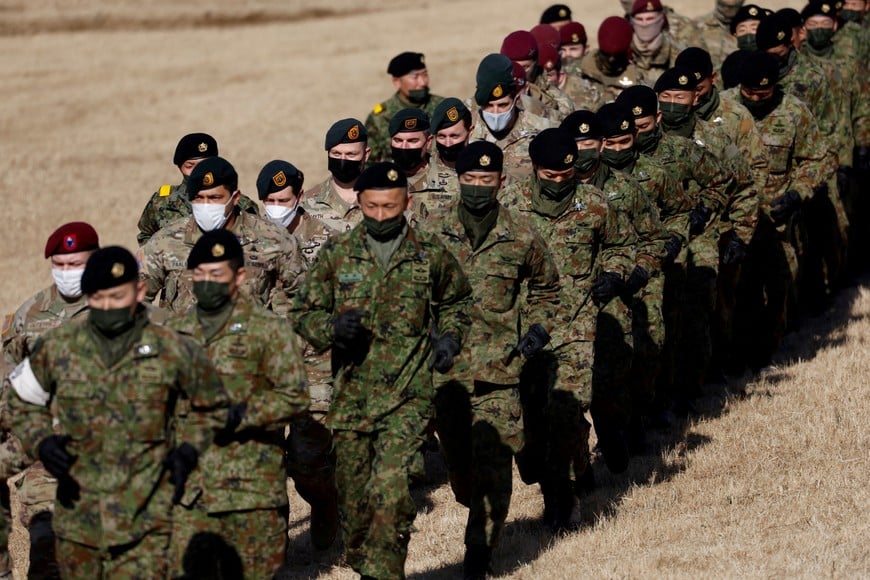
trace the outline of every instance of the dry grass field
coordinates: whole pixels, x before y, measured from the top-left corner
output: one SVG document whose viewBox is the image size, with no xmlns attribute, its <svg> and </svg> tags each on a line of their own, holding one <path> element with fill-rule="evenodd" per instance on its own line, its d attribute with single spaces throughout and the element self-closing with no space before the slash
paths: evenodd
<svg viewBox="0 0 870 580">
<path fill-rule="evenodd" d="M 242 190 L 252 195 L 257 171 L 268 160 L 285 157 L 301 168 L 312 185 L 327 175 L 322 137 L 332 121 L 349 116 L 364 118 L 372 106 L 393 92 L 385 70 L 389 58 L 405 49 L 426 52 L 434 93 L 464 97 L 472 93 L 476 66 L 482 56 L 497 50 L 508 31 L 532 26 L 549 0 L 383 0 L 369 4 L 345 0 L 218 0 L 181 4 L 167 0 L 0 0 L 0 185 L 7 215 L 0 233 L 0 309 L 8 312 L 51 280 L 41 253 L 46 236 L 62 222 L 83 219 L 95 224 L 104 242 L 135 246 L 135 222 L 148 197 L 160 184 L 179 180 L 170 158 L 180 135 L 203 130 L 216 136 L 222 153 L 238 167 Z M 596 465 L 599 489 L 576 510 L 577 532 L 551 539 L 537 523 L 542 508 L 537 490 L 518 483 L 508 527 L 494 561 L 497 575 L 518 578 L 639 577 L 870 577 L 870 497 L 867 492 L 870 401 L 864 379 L 870 366 L 866 343 L 870 333 L 870 290 L 860 287 L 843 293 L 835 309 L 791 337 L 779 363 L 759 377 L 710 387 L 702 417 L 678 434 L 657 434 L 650 453 L 633 461 L 629 472 L 615 478 Z M 461 572 L 462 532 L 466 515 L 443 484 L 423 491 L 407 569 L 413 578 L 454 578 Z M 287 577 L 353 578 L 334 553 L 312 555 L 305 546 L 305 508 L 296 501 L 295 558 Z M 599 21 L 620 11 L 618 0 L 569 2 L 593 39 Z M 713 0 L 676 0 L 669 3 L 684 14 L 698 15 L 711 9 Z M 803 2 L 764 1 L 771 9 Z"/>
</svg>

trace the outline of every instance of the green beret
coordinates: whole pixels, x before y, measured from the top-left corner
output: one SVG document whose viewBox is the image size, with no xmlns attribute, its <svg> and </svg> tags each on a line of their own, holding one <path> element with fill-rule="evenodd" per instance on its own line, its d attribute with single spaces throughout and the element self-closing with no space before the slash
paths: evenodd
<svg viewBox="0 0 870 580">
<path fill-rule="evenodd" d="M 600 123 L 601 130 L 603 138 L 610 138 L 635 133 L 635 125 L 634 118 L 630 109 L 621 104 L 615 102 L 603 105 L 598 111 L 596 115 Z"/>
<path fill-rule="evenodd" d="M 81 286 L 83 294 L 92 294 L 98 291 L 116 287 L 129 282 L 138 280 L 138 265 L 133 255 L 125 248 L 118 246 L 109 246 L 95 251 L 89 258 L 82 275 Z"/>
<path fill-rule="evenodd" d="M 664 72 L 655 83 L 654 92 L 659 93 L 670 90 L 677 91 L 693 91 L 697 88 L 698 80 L 693 71 L 687 68 L 677 66 L 669 69 Z"/>
<path fill-rule="evenodd" d="M 740 72 L 740 84 L 744 87 L 749 89 L 760 90 L 769 89 L 777 85 L 779 73 L 779 67 L 778 58 L 768 53 L 759 51 L 750 58 L 747 58 L 743 63 Z"/>
<path fill-rule="evenodd" d="M 215 139 L 210 135 L 203 133 L 193 133 L 184 136 L 178 143 L 174 154 L 173 161 L 174 165 L 179 166 L 189 160 L 217 156 L 218 154 L 218 147 Z"/>
<path fill-rule="evenodd" d="M 454 125 L 466 119 L 470 120 L 472 114 L 461 100 L 450 96 L 439 103 L 432 115 L 431 124 L 433 132 L 436 132 Z"/>
<path fill-rule="evenodd" d="M 658 112 L 658 97 L 655 91 L 650 87 L 643 85 L 634 85 L 623 90 L 617 98 L 616 102 L 622 104 L 629 109 L 635 119 L 651 116 L 655 116 Z"/>
<path fill-rule="evenodd" d="M 457 174 L 462 174 L 471 171 L 494 172 L 502 173 L 503 167 L 504 156 L 500 147 L 493 143 L 486 141 L 474 141 L 461 150 L 458 156 L 455 166 Z"/>
<path fill-rule="evenodd" d="M 413 71 L 426 69 L 425 58 L 422 53 L 410 52 L 403 52 L 392 59 L 388 66 L 387 73 L 395 77 L 401 77 Z"/>
<path fill-rule="evenodd" d="M 234 168 L 228 161 L 221 157 L 216 156 L 201 161 L 194 169 L 189 176 L 187 188 L 188 197 L 191 201 L 202 190 L 207 190 L 220 186 L 224 186 L 231 192 L 235 192 L 238 187 L 238 176 Z"/>
<path fill-rule="evenodd" d="M 328 151 L 332 148 L 340 144 L 345 143 L 367 142 L 368 133 L 363 122 L 353 118 L 348 118 L 335 122 L 326 133 L 325 144 L 325 150 Z"/>
<path fill-rule="evenodd" d="M 204 233 L 195 244 L 190 253 L 187 260 L 187 269 L 193 269 L 202 264 L 228 261 L 244 264 L 244 255 L 242 247 L 236 235 L 230 231 L 223 228 L 219 228 Z"/>
<path fill-rule="evenodd" d="M 428 132 L 430 129 L 430 120 L 428 114 L 422 110 L 417 108 L 407 108 L 399 111 L 391 118 L 389 125 L 389 133 L 391 137 L 402 132 L 413 132 L 424 131 Z"/>
<path fill-rule="evenodd" d="M 560 129 L 564 130 L 574 141 L 578 141 L 591 139 L 598 140 L 602 138 L 600 123 L 594 112 L 582 109 L 573 112 L 564 119 L 560 125 Z"/>
<path fill-rule="evenodd" d="M 373 165 L 364 170 L 354 184 L 354 190 L 360 192 L 370 189 L 383 189 L 406 188 L 408 184 L 405 172 L 394 163 L 390 162 L 382 162 Z"/>
<path fill-rule="evenodd" d="M 295 194 L 301 189 L 304 181 L 304 177 L 303 173 L 290 163 L 282 160 L 274 160 L 267 163 L 261 170 L 256 181 L 259 199 L 263 200 L 270 194 L 284 189 L 288 186 L 291 186 Z"/>
<path fill-rule="evenodd" d="M 560 128 L 549 128 L 537 134 L 532 140 L 529 146 L 529 156 L 533 164 L 540 168 L 559 171 L 568 169 L 573 167 L 577 151 L 576 143 L 569 132 Z"/>
<path fill-rule="evenodd" d="M 508 57 L 501 54 L 494 53 L 486 56 L 479 65 L 476 75 L 476 89 L 474 97 L 477 104 L 483 106 L 492 101 L 500 99 L 507 95 L 512 95 L 516 89 L 516 83 L 513 72 L 513 63 Z"/>
</svg>

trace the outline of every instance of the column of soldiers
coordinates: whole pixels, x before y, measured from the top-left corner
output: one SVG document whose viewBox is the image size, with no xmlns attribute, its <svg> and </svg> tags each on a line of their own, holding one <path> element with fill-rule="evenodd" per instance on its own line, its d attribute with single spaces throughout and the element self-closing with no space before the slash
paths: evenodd
<svg viewBox="0 0 870 580">
<path fill-rule="evenodd" d="M 457 502 L 468 508 L 463 577 L 486 578 L 509 511 L 514 460 L 524 483 L 540 485 L 546 527 L 557 533 L 571 529 L 577 501 L 596 487 L 590 436 L 594 427 L 601 461 L 617 474 L 644 450 L 647 431 L 681 425 L 708 380 L 763 369 L 802 312 L 821 312 L 848 274 L 866 270 L 866 183 L 870 183 L 867 1 L 813 0 L 800 11 L 772 11 L 736 0 L 716 0 L 712 13 L 692 22 L 656 0 L 634 0 L 600 25 L 595 49 L 567 5 L 550 6 L 533 29 L 513 32 L 477 66 L 474 95 L 444 98 L 430 93 L 424 55 L 405 51 L 387 66 L 396 92 L 365 119 L 341 118 L 325 132 L 328 178 L 306 191 L 303 172 L 285 159 L 266 162 L 256 179 L 258 204 L 239 190 L 237 172 L 205 132 L 183 136 L 172 159 L 184 177 L 155 191 L 139 218 L 138 251 L 101 246 L 96 230 L 85 222 L 64 223 L 49 236 L 44 252 L 55 282 L 6 318 L 3 328 L 2 490 L 9 477 L 32 533 L 48 528 L 56 539 L 42 559 L 55 560 L 63 577 L 272 577 L 285 562 L 288 517 L 287 476 L 311 509 L 311 541 L 321 551 L 341 540 L 347 564 L 363 578 L 402 578 L 416 509 L 409 489 L 423 476 L 422 451 L 435 433 Z"/>
</svg>

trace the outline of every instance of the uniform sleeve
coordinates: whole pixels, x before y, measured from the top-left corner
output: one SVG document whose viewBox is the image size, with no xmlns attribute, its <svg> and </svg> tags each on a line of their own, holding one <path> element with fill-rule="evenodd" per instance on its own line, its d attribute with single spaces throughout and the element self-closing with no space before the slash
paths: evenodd
<svg viewBox="0 0 870 580">
<path fill-rule="evenodd" d="M 278 280 L 270 293 L 269 306 L 272 311 L 281 316 L 286 316 L 290 310 L 294 295 L 298 290 L 306 271 L 306 264 L 297 238 L 291 234 L 287 234 L 281 242 L 282 249 L 278 264 Z"/>
<path fill-rule="evenodd" d="M 141 247 L 159 230 L 159 224 L 156 213 L 156 206 L 160 198 L 159 192 L 155 192 L 151 197 L 144 208 L 137 224 L 139 231 L 137 235 L 137 241 Z"/>
<path fill-rule="evenodd" d="M 432 303 L 438 330 L 442 336 L 449 333 L 454 335 L 462 345 L 472 323 L 469 314 L 472 306 L 472 293 L 470 284 L 460 265 L 452 254 L 445 248 L 441 242 L 433 238 L 434 243 L 438 245 L 437 262 L 433 274 Z"/>
<path fill-rule="evenodd" d="M 638 242 L 636 250 L 637 265 L 641 266 L 651 275 L 659 271 L 661 266 L 661 258 L 664 254 L 665 243 L 670 237 L 660 220 L 659 213 L 647 194 L 638 185 L 632 184 L 634 207 L 631 218 L 633 226 L 638 236 Z"/>
<path fill-rule="evenodd" d="M 391 156 L 389 145 L 389 138 L 388 125 L 383 111 L 377 114 L 370 112 L 365 122 L 365 126 L 368 134 L 368 145 L 371 149 L 371 153 L 368 164 L 389 160 Z"/>
<path fill-rule="evenodd" d="M 187 400 L 187 415 L 183 418 L 184 426 L 183 433 L 184 441 L 195 447 L 200 454 L 211 442 L 216 431 L 225 425 L 229 400 L 219 374 L 208 358 L 206 351 L 191 339 L 181 337 L 183 353 L 186 359 L 180 366 L 178 386 L 183 398 Z M 177 440 L 176 445 L 182 442 Z"/>
<path fill-rule="evenodd" d="M 160 237 L 156 238 L 152 238 L 137 250 L 137 259 L 139 266 L 139 274 L 140 280 L 144 281 L 146 285 L 146 300 L 151 303 L 164 287 L 166 279 L 167 273 L 163 266 L 162 255 L 159 244 Z"/>
<path fill-rule="evenodd" d="M 531 246 L 527 255 L 526 264 L 529 269 L 528 286 L 528 292 L 526 298 L 529 325 L 537 323 L 544 327 L 548 333 L 552 333 L 554 321 L 559 306 L 560 288 L 558 271 L 547 244 L 539 234 L 534 233 Z"/>
<path fill-rule="evenodd" d="M 624 280 L 633 269 L 636 262 L 635 248 L 638 240 L 638 236 L 630 222 L 621 213 L 616 211 L 606 202 L 602 202 L 604 209 L 599 234 L 600 247 L 599 270 L 611 272 L 621 275 Z"/>
<path fill-rule="evenodd" d="M 788 188 L 797 191 L 803 200 L 811 198 L 814 194 L 814 189 L 819 185 L 826 182 L 833 174 L 836 169 L 836 160 L 830 149 L 826 145 L 825 137 L 820 133 L 815 119 L 810 111 L 800 103 L 800 115 L 796 122 L 799 123 L 794 145 L 793 157 L 795 164 L 791 173 Z"/>
<path fill-rule="evenodd" d="M 733 230 L 742 241 L 748 244 L 757 226 L 759 211 L 759 192 L 763 191 L 768 179 L 768 166 L 767 151 L 760 134 L 750 114 L 746 111 L 741 118 L 740 127 L 737 140 L 737 145 L 742 155 L 749 164 L 752 175 L 753 183 L 752 187 L 737 191 L 731 196 L 726 211 Z"/>
<path fill-rule="evenodd" d="M 10 425 L 13 432 L 20 440 L 25 451 L 32 457 L 38 458 L 38 444 L 48 436 L 53 435 L 52 420 L 50 406 L 56 394 L 56 381 L 52 373 L 55 366 L 43 342 L 40 338 L 34 346 L 34 353 L 27 359 L 34 378 L 49 397 L 49 404 L 41 405 L 25 401 L 14 388 L 10 386 L 9 377 L 5 379 L 6 386 L 9 388 L 5 424 Z"/>
<path fill-rule="evenodd" d="M 731 177 L 723 164 L 705 147 L 692 143 L 692 157 L 689 165 L 692 171 L 692 178 L 700 188 L 698 199 L 709 209 L 718 214 L 725 208 L 731 191 L 736 187 L 735 178 Z"/>
<path fill-rule="evenodd" d="M 334 245 L 330 239 L 321 250 L 317 259 L 307 274 L 294 298 L 291 308 L 288 314 L 293 323 L 295 331 L 311 344 L 317 352 L 322 352 L 332 345 L 333 337 L 331 321 L 334 315 L 335 302 L 333 289 L 334 277 Z"/>
</svg>

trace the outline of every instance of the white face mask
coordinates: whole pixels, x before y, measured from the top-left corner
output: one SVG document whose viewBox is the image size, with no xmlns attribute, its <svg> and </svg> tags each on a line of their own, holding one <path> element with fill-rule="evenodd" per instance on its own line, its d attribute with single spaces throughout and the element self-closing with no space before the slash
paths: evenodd
<svg viewBox="0 0 870 580">
<path fill-rule="evenodd" d="M 85 269 L 77 269 L 73 270 L 65 269 L 52 268 L 51 271 L 55 284 L 60 294 L 68 298 L 78 298 L 82 295 L 81 284 L 81 280 Z"/>
<path fill-rule="evenodd" d="M 291 208 L 283 205 L 275 204 L 266 204 L 265 209 L 268 219 L 278 226 L 284 228 L 288 228 L 296 216 L 298 209 L 298 202 Z"/>
<path fill-rule="evenodd" d="M 495 133 L 498 133 L 505 130 L 510 124 L 513 119 L 514 111 L 515 113 L 516 103 L 514 102 L 509 110 L 502 113 L 491 113 L 481 110 L 481 115 L 485 123 L 490 130 Z"/>
<path fill-rule="evenodd" d="M 191 203 L 194 218 L 198 226 L 204 231 L 212 231 L 222 228 L 228 220 L 227 207 L 231 205 L 235 196 L 235 193 L 226 204 Z"/>
</svg>

